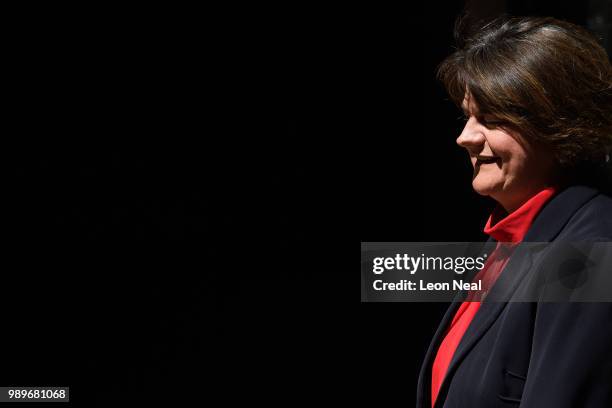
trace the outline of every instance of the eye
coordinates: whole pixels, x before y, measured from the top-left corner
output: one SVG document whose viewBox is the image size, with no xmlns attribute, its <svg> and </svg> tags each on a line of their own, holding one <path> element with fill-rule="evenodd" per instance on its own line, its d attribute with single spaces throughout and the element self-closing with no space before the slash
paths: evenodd
<svg viewBox="0 0 612 408">
<path fill-rule="evenodd" d="M 500 127 L 503 123 L 504 122 L 491 116 L 486 115 L 482 117 L 477 118 L 479 122 L 486 127 L 491 128 Z"/>
</svg>

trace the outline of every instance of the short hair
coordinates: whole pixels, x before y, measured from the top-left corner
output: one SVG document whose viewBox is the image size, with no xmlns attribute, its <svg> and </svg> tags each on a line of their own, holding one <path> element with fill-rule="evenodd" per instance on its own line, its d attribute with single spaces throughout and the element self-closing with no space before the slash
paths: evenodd
<svg viewBox="0 0 612 408">
<path fill-rule="evenodd" d="M 456 51 L 442 62 L 437 73 L 452 100 L 460 107 L 467 91 L 477 105 L 479 114 L 491 116 L 508 128 L 516 131 L 528 140 L 543 142 L 550 149 L 560 169 L 571 170 L 590 163 L 605 163 L 612 146 L 612 69 L 608 55 L 595 36 L 582 27 L 550 17 L 501 17 L 485 24 L 475 25 L 469 23 L 469 19 L 462 15 L 455 25 Z"/>
</svg>

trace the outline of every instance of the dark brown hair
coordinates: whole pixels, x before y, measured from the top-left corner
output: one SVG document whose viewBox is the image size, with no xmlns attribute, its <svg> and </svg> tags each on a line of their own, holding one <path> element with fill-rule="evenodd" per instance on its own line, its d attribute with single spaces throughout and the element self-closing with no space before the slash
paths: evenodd
<svg viewBox="0 0 612 408">
<path fill-rule="evenodd" d="M 439 65 L 438 75 L 453 101 L 460 106 L 467 91 L 478 107 L 479 114 L 493 117 L 504 126 L 516 131 L 528 140 L 539 141 L 550 148 L 560 169 L 570 173 L 586 167 L 597 168 L 605 166 L 606 156 L 612 149 L 612 68 L 608 55 L 595 37 L 585 29 L 570 23 L 547 17 L 502 17 L 483 25 L 474 25 L 464 16 L 458 20 L 455 31 L 457 50 Z"/>
</svg>

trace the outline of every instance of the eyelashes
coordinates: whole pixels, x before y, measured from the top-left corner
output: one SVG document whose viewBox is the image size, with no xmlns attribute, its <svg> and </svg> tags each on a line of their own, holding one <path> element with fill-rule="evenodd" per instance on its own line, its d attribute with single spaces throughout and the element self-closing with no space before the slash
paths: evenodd
<svg viewBox="0 0 612 408">
<path fill-rule="evenodd" d="M 504 124 L 505 123 L 501 121 L 494 118 L 478 117 L 477 116 L 477 121 L 482 125 L 488 128 L 495 128 L 500 126 Z M 456 119 L 461 122 L 466 123 L 471 118 L 465 115 L 461 115 Z"/>
<path fill-rule="evenodd" d="M 494 119 L 490 119 L 480 118 L 479 121 L 482 124 L 486 127 L 491 128 L 493 128 L 501 126 L 503 123 L 504 122 Z"/>
</svg>

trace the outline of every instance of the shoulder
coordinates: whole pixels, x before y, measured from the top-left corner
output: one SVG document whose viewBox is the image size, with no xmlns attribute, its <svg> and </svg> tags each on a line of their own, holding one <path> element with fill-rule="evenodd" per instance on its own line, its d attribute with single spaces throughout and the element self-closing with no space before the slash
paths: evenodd
<svg viewBox="0 0 612 408">
<path fill-rule="evenodd" d="M 598 193 L 576 210 L 560 233 L 558 238 L 562 238 L 575 240 L 602 241 L 612 241 L 612 198 L 602 193 Z"/>
</svg>

